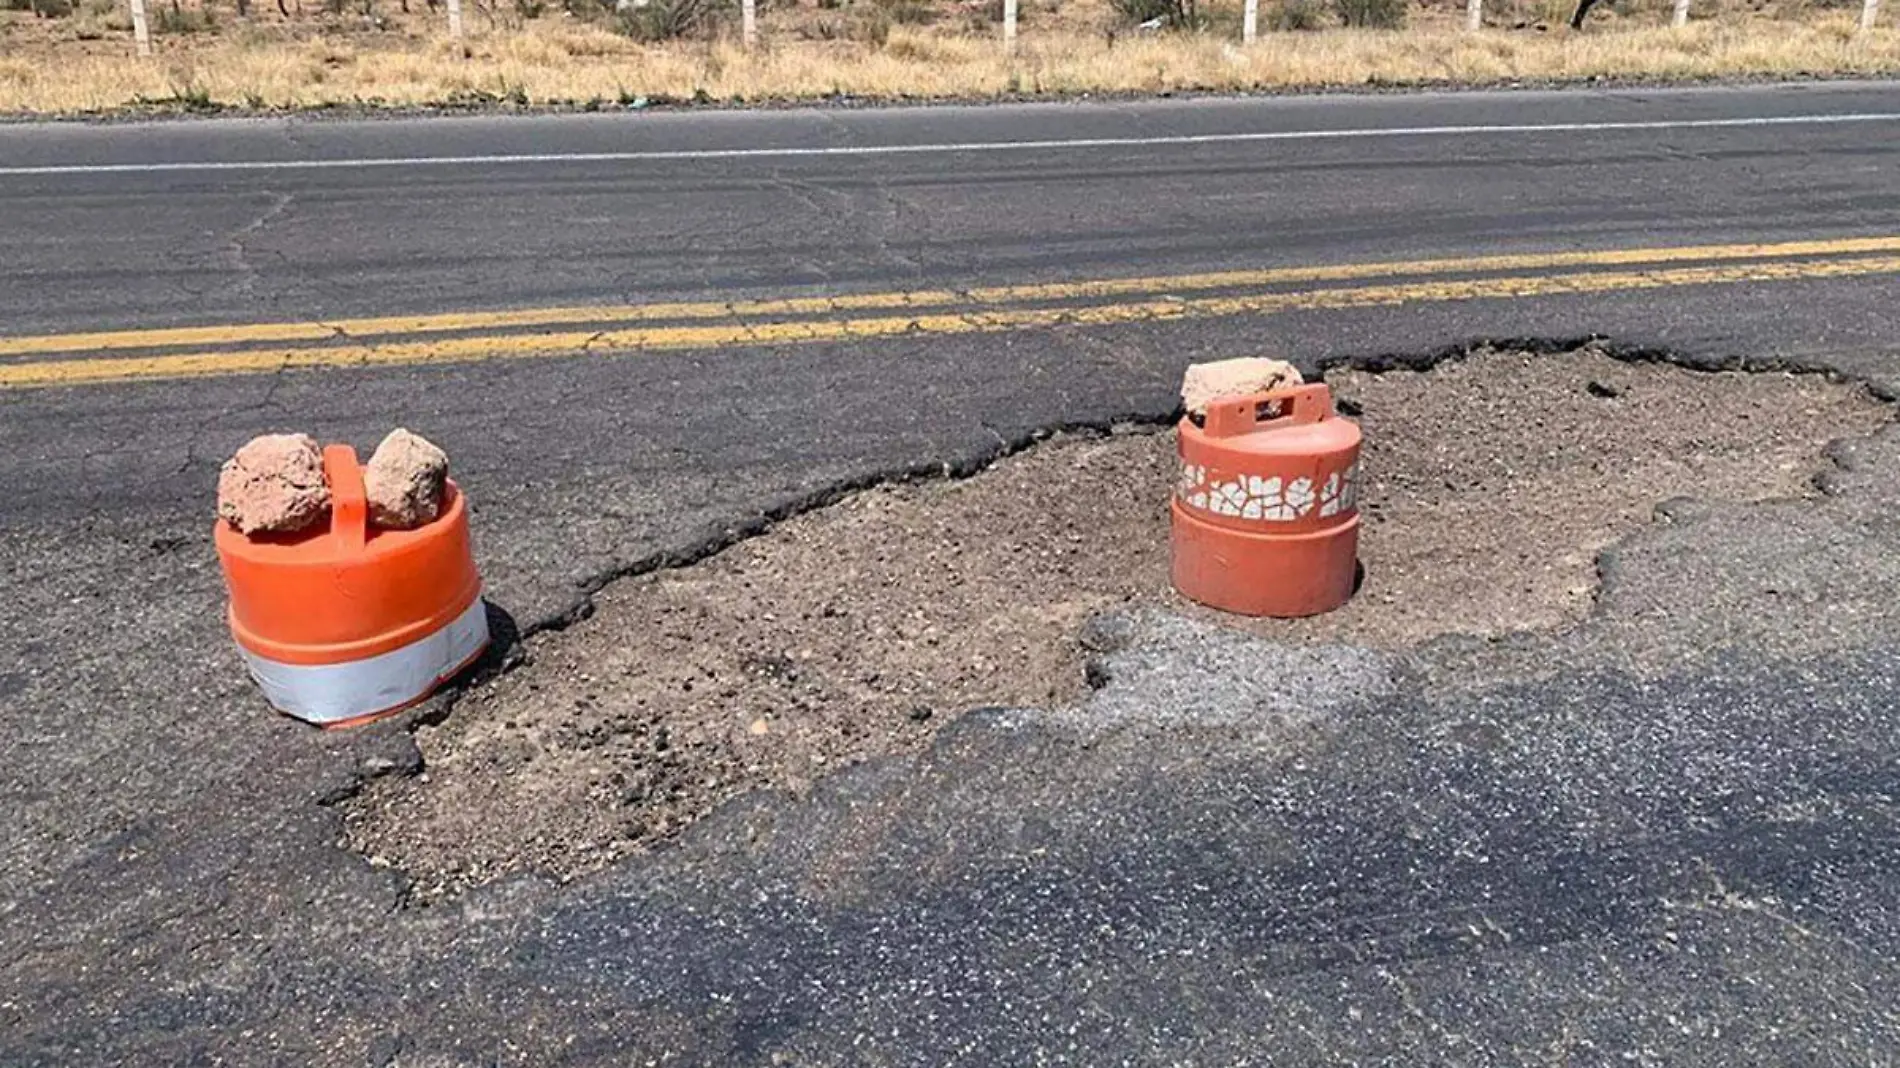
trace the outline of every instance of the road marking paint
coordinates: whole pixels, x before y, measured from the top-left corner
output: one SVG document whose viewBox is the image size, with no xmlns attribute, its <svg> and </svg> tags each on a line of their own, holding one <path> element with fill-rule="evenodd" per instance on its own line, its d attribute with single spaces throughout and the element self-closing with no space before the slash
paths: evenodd
<svg viewBox="0 0 1900 1068">
<path fill-rule="evenodd" d="M 1824 279 L 1900 273 L 1900 256 L 1845 260 L 1789 261 L 1622 272 L 1596 272 L 1410 283 L 1073 307 L 1035 308 L 844 319 L 646 328 L 620 331 L 478 336 L 430 341 L 62 360 L 0 365 L 0 389 L 253 373 L 303 368 L 391 366 L 600 353 L 616 354 L 916 336 L 988 333 L 1070 325 L 1092 326 L 1296 311 L 1359 308 L 1412 303 L 1571 295 L 1703 285 Z"/>
<path fill-rule="evenodd" d="M 34 165 L 0 167 L 0 177 L 75 176 L 83 175 L 410 168 L 436 166 L 613 163 L 826 157 L 890 156 L 1180 146 L 1423 137 L 1688 130 L 1839 125 L 1900 122 L 1900 113 L 1878 112 L 1696 119 L 1504 124 L 1433 125 L 1401 127 L 1241 132 L 1205 134 L 878 145 L 854 145 L 556 153 L 482 154 L 425 157 L 373 157 L 344 159 L 263 160 Z"/>
<path fill-rule="evenodd" d="M 92 352 L 193 345 L 232 345 L 258 342 L 359 340 L 377 337 L 506 328 L 803 315 L 914 308 L 984 306 L 1136 295 L 1156 296 L 1306 282 L 1345 281 L 1438 274 L 1525 271 L 1584 266 L 1615 266 L 1900 252 L 1900 235 L 1826 240 L 1520 254 L 1280 268 L 985 287 L 963 291 L 933 290 L 725 302 L 682 302 L 600 307 L 568 307 L 335 320 L 151 329 L 0 338 L 0 357 L 67 352 Z"/>
</svg>

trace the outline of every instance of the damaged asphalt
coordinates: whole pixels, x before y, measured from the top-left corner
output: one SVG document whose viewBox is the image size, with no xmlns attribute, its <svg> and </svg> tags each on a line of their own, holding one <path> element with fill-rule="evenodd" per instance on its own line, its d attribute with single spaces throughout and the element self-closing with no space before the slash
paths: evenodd
<svg viewBox="0 0 1900 1068">
<path fill-rule="evenodd" d="M 1605 336 L 1631 358 L 1830 369 L 1891 399 L 1900 380 L 1887 280 L 1870 278 L 1398 307 L 670 356 L 349 370 L 0 393 L 0 745 L 0 1061 L 9 1064 L 641 1064 L 1890 1063 L 1900 1045 L 1900 904 L 1894 658 L 1900 589 L 1900 439 L 1891 428 L 1834 446 L 1819 499 L 1716 506 L 1680 499 L 1602 556 L 1595 608 L 1576 628 L 1489 640 L 1448 637 L 1408 651 L 1284 647 L 1150 612 L 1102 628 L 1091 694 L 1071 709 L 984 709 L 943 731 L 929 750 L 820 779 L 806 796 L 749 795 L 662 847 L 566 885 L 516 877 L 428 908 L 407 907 L 404 876 L 343 848 L 338 807 L 370 776 L 423 774 L 405 719 L 342 735 L 314 732 L 262 710 L 221 627 L 222 594 L 208 536 L 216 464 L 250 433 L 292 426 L 366 448 L 398 420 L 445 445 L 474 501 L 477 549 L 495 608 L 524 631 L 585 624 L 590 593 L 617 575 L 697 558 L 780 517 L 889 477 L 969 472 L 1057 427 L 1164 421 L 1186 361 L 1278 348 L 1305 364 L 1460 352 L 1480 338 Z M 1863 233 L 1892 221 L 1893 198 L 1849 175 L 1804 203 L 1802 153 L 1780 136 L 1703 161 L 1708 211 L 1681 225 L 1588 192 L 1593 214 L 1546 214 L 1545 244 L 1648 233 L 1651 244 L 1739 238 L 1775 195 L 1790 205 L 1774 226 Z M 8 288 L 21 321 L 79 329 L 118 314 L 69 285 L 63 268 Z M 1156 197 L 1144 218 L 1173 216 L 1217 261 L 1258 252 L 1203 199 Z M 155 259 L 137 291 L 155 306 L 169 284 L 203 285 L 253 318 L 274 314 L 268 271 L 247 300 Z M 1452 216 L 1421 211 L 1406 246 L 1485 247 Z M 1403 213 L 1420 181 L 1396 164 L 1353 193 Z M 296 219 L 303 197 L 245 243 L 248 264 L 268 263 L 273 226 Z M 269 203 L 248 201 L 202 240 L 208 249 Z M 402 297 L 441 303 L 460 284 L 446 260 L 428 291 Z M 1376 245 L 1375 225 L 1351 237 L 1340 261 Z M 823 262 L 829 236 L 798 252 Z"/>
<path fill-rule="evenodd" d="M 342 849 L 332 808 L 365 776 L 419 773 L 403 722 L 336 736 L 263 715 L 218 630 L 215 564 L 144 534 L 77 538 L 35 619 L 53 624 L 8 679 L 25 776 L 11 779 L 4 1019 L 10 1063 L 1157 1063 L 1411 1062 L 1880 1063 L 1896 1042 L 1893 648 L 1900 440 L 1891 430 L 1837 447 L 1822 500 L 1713 508 L 1680 502 L 1602 558 L 1603 590 L 1586 624 L 1556 635 L 1440 640 L 1410 654 L 1284 647 L 1152 614 L 1106 628 L 1093 697 L 1074 709 L 981 711 L 945 731 L 928 752 L 822 778 L 806 798 L 741 798 L 663 848 L 564 887 L 515 878 L 430 909 L 403 908 L 403 877 Z M 88 633 L 74 618 L 104 608 L 175 641 L 60 661 L 47 650 Z"/>
</svg>

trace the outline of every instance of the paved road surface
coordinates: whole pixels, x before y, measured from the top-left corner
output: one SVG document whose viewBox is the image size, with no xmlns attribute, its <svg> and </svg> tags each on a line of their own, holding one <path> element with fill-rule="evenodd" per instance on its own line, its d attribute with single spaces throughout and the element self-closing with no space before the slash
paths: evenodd
<svg viewBox="0 0 1900 1068">
<path fill-rule="evenodd" d="M 260 715 L 220 631 L 207 499 L 218 460 L 252 432 L 292 426 L 366 446 L 398 420 L 446 444 L 478 500 L 482 561 L 495 602 L 528 629 L 578 618 L 599 582 L 890 472 L 962 467 L 1049 426 L 1165 416 L 1183 363 L 1273 348 L 1309 362 L 1423 357 L 1483 338 L 1601 336 L 1689 361 L 1827 366 L 1894 389 L 1893 292 L 1900 265 L 1900 87 L 1857 85 L 1673 92 L 1484 94 L 997 108 L 370 122 L 280 121 L 0 128 L 0 578 L 11 610 L 1 627 L 0 1062 L 34 1063 L 674 1063 L 1415 1062 L 1883 1063 L 1897 1042 L 1892 627 L 1892 441 L 1852 449 L 1822 504 L 1689 513 L 1620 549 L 1596 619 L 1575 634 L 1389 656 L 1350 651 L 1314 735 L 1235 738 L 1231 726 L 1081 739 L 1027 710 L 971 718 L 922 761 L 850 774 L 807 801 L 742 803 L 670 850 L 567 889 L 512 883 L 430 911 L 400 909 L 400 878 L 338 848 L 334 801 L 363 776 L 414 765 L 402 724 L 327 737 Z M 1215 638 L 1153 625 L 1100 699 L 1117 708 L 1158 707 Z M 1224 707 L 1272 706 L 1286 652 L 1236 649 Z"/>
</svg>

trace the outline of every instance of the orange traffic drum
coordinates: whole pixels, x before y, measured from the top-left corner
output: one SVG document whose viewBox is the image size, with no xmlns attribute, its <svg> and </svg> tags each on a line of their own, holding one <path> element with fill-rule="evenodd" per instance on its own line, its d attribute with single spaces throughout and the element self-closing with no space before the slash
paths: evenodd
<svg viewBox="0 0 1900 1068">
<path fill-rule="evenodd" d="M 1180 477 L 1172 503 L 1172 578 L 1175 586 L 1185 597 L 1221 610 L 1251 616 L 1300 617 L 1335 610 L 1351 598 L 1356 579 L 1359 520 L 1357 490 L 1361 434 L 1357 425 L 1336 415 L 1328 386 L 1315 384 L 1247 396 L 1223 398 L 1208 405 L 1203 426 L 1185 417 L 1178 426 Z"/>
<path fill-rule="evenodd" d="M 328 526 L 288 535 L 244 535 L 220 520 L 214 538 L 230 595 L 229 621 L 233 635 L 268 703 L 288 715 L 326 727 L 352 726 L 376 719 L 417 703 L 482 654 L 490 638 L 471 548 L 466 502 L 453 482 L 448 483 L 439 518 L 415 530 L 383 530 L 370 527 L 362 468 L 349 445 L 332 445 L 323 450 L 324 471 L 333 498 Z"/>
</svg>

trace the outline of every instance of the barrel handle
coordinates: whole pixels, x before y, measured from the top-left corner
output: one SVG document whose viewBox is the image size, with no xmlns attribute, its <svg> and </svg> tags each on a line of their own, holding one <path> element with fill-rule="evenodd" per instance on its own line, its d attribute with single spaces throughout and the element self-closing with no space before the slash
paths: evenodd
<svg viewBox="0 0 1900 1068">
<path fill-rule="evenodd" d="M 1262 429 L 1307 425 L 1335 418 L 1330 388 L 1323 382 L 1238 397 L 1223 398 L 1209 404 L 1206 415 L 1204 430 L 1212 438 L 1232 437 Z"/>
<path fill-rule="evenodd" d="M 339 552 L 345 554 L 359 553 L 364 549 L 367 539 L 367 496 L 362 471 L 353 448 L 346 444 L 334 444 L 323 448 L 324 471 L 331 495 L 331 514 L 330 531 Z"/>
</svg>

